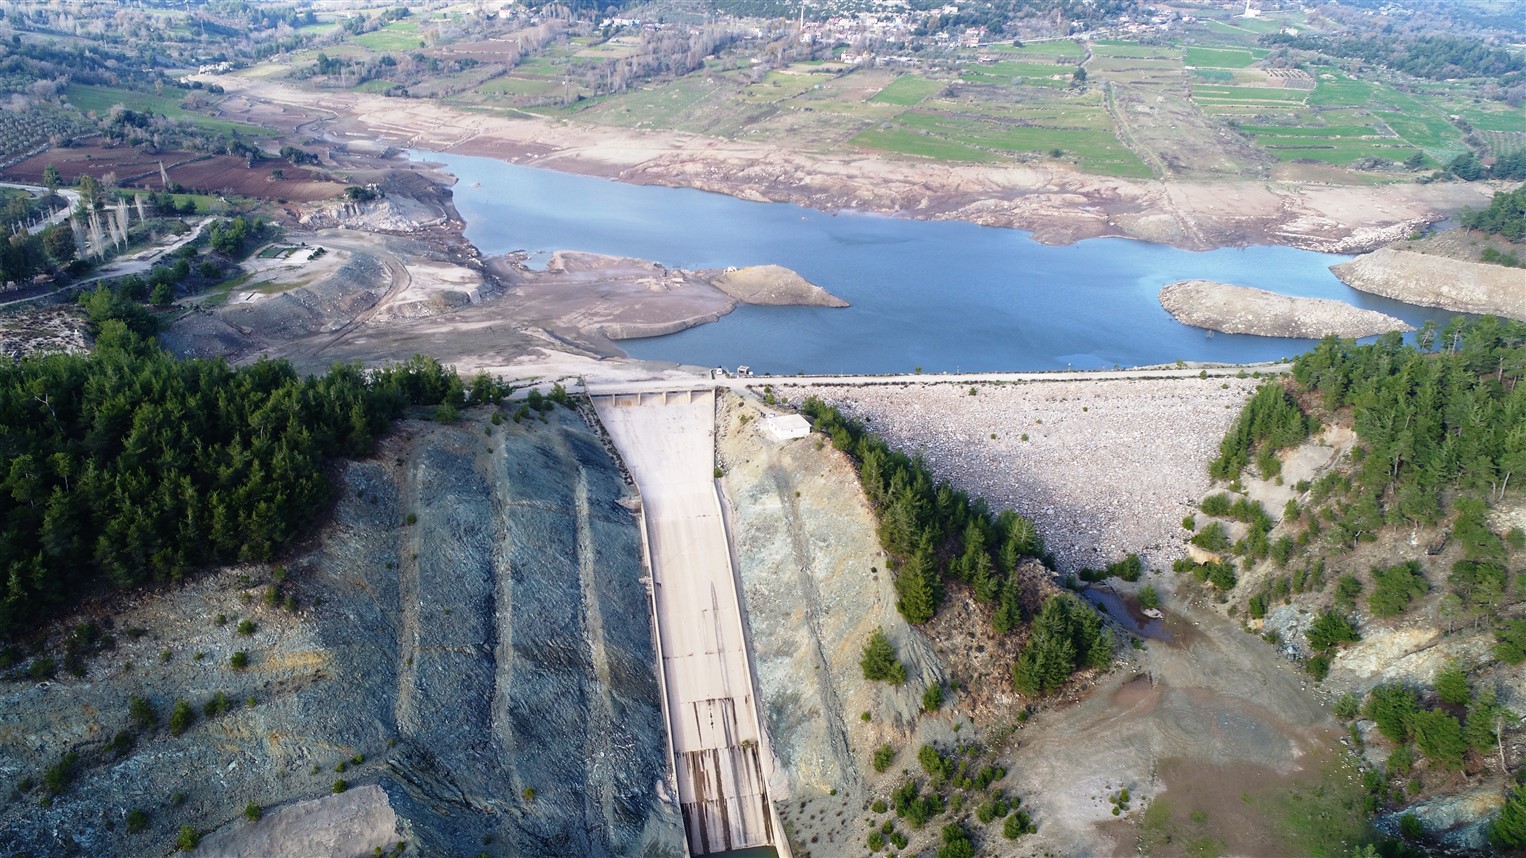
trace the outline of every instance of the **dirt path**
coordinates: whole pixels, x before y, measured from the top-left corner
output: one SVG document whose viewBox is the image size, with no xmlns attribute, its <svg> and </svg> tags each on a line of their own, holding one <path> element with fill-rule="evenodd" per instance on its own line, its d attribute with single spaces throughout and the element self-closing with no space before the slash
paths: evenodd
<svg viewBox="0 0 1526 858">
<path fill-rule="evenodd" d="M 388 270 L 392 282 L 387 292 L 371 306 L 357 315 L 334 335 L 314 348 L 309 356 L 316 357 L 358 330 L 385 308 L 389 306 L 412 285 L 412 277 L 408 269 L 397 256 L 380 247 L 375 242 L 365 242 L 364 251 L 371 253 L 381 260 Z M 344 249 L 356 250 L 358 246 L 327 236 L 324 242 Z"/>
<path fill-rule="evenodd" d="M 1276 854 L 1282 837 L 1277 820 L 1257 811 L 1258 795 L 1319 776 L 1340 734 L 1329 712 L 1304 686 L 1306 679 L 1277 657 L 1275 650 L 1212 611 L 1168 602 L 1168 625 L 1174 641 L 1148 641 L 1145 650 L 1077 705 L 1041 713 L 1018 732 L 1018 747 L 1011 755 L 1014 782 L 1040 827 L 1035 846 L 1070 855 L 1134 855 L 1138 833 L 1132 825 L 1116 826 L 1109 797 L 1127 788 L 1132 798 L 1130 824 L 1150 802 L 1165 802 L 1186 818 L 1201 821 L 1198 839 L 1215 841 L 1221 854 Z"/>
</svg>

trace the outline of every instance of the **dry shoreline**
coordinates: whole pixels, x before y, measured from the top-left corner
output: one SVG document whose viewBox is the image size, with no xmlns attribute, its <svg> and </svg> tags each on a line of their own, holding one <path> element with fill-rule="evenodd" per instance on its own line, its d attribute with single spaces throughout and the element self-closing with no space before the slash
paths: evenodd
<svg viewBox="0 0 1526 858">
<path fill-rule="evenodd" d="M 1380 247 L 1465 206 L 1486 204 L 1491 187 L 1458 183 L 1335 186 L 1327 183 L 1251 179 L 1228 181 L 1139 181 L 1087 175 L 1057 165 L 991 165 L 918 161 L 862 152 L 809 154 L 765 144 L 673 132 L 644 131 L 457 110 L 439 103 L 347 92 L 310 92 L 272 81 L 227 75 L 206 77 L 233 94 L 219 109 L 224 116 L 326 139 L 335 153 L 380 154 L 389 146 L 489 157 L 514 163 L 641 184 L 694 188 L 754 201 L 785 202 L 825 210 L 856 210 L 917 219 L 954 220 L 1025 230 L 1042 243 L 1067 244 L 1094 237 L 1124 237 L 1195 250 L 1256 244 L 1276 244 L 1324 252 L 1353 253 Z"/>
</svg>

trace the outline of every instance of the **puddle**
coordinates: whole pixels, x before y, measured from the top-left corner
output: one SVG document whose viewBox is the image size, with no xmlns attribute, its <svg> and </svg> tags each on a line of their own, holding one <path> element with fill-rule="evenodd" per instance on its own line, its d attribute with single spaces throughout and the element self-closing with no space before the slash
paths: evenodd
<svg viewBox="0 0 1526 858">
<path fill-rule="evenodd" d="M 1141 637 L 1168 642 L 1175 640 L 1165 618 L 1158 619 L 1146 616 L 1134 600 L 1127 600 L 1109 587 L 1105 589 L 1089 586 L 1081 592 L 1082 597 L 1092 604 L 1098 607 L 1130 632 Z"/>
</svg>

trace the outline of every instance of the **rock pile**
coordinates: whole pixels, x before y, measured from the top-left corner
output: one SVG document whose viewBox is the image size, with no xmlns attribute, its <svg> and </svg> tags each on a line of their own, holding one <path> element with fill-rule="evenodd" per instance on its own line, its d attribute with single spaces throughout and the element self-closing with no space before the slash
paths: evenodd
<svg viewBox="0 0 1526 858">
<path fill-rule="evenodd" d="M 1168 565 L 1184 553 L 1187 535 L 1180 522 L 1210 486 L 1205 467 L 1258 381 L 1250 379 L 1186 378 L 991 384 L 977 386 L 922 383 L 876 387 L 823 385 L 806 388 L 799 396 L 814 395 L 840 408 L 904 451 L 922 455 L 936 475 L 999 509 L 1010 508 L 1035 521 L 1063 572 L 1098 566 L 1137 550 L 1154 566 Z"/>
</svg>

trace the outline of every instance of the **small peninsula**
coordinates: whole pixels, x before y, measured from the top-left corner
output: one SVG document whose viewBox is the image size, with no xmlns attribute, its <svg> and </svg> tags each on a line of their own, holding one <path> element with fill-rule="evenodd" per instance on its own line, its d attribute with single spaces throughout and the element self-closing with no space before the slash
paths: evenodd
<svg viewBox="0 0 1526 858">
<path fill-rule="evenodd" d="M 1391 331 L 1413 331 L 1413 327 L 1400 319 L 1333 300 L 1284 296 L 1264 290 L 1204 280 L 1185 280 L 1169 284 L 1161 290 L 1159 299 L 1163 308 L 1181 323 L 1220 332 L 1282 337 L 1318 339 L 1330 334 L 1350 338 L 1368 337 Z"/>
</svg>

